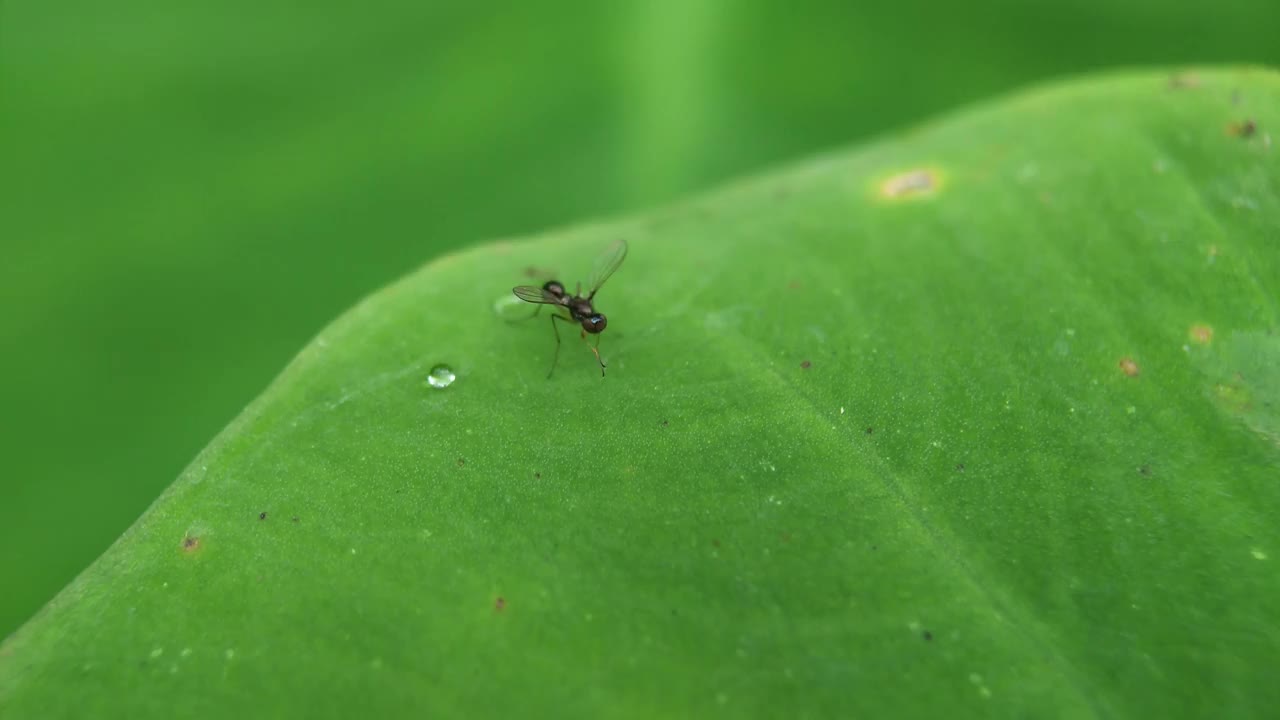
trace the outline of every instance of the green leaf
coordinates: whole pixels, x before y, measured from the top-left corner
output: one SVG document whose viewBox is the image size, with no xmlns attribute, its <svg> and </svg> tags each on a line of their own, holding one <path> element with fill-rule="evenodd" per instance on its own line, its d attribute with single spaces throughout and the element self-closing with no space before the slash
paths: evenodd
<svg viewBox="0 0 1280 720">
<path fill-rule="evenodd" d="M 546 0 L 506 3 L 498 14 L 489 3 L 312 1 L 301 18 L 296 3 L 66 0 L 0 3 L 0 239 L 0 378 L 4 378 L 0 457 L 4 457 L 0 528 L 0 638 L 14 630 L 109 545 L 326 321 L 367 293 L 423 261 L 479 240 L 665 203 L 749 171 L 885 133 L 966 102 L 1067 73 L 1135 63 L 1250 62 L 1280 64 L 1280 4 L 1274 0 L 1108 0 L 861 3 L 836 0 L 737 2 Z"/>
<path fill-rule="evenodd" d="M 324 331 L 194 463 L 118 543 L 0 649 L 0 707 L 6 717 L 165 716 L 947 716 L 1264 716 L 1280 701 L 1279 463 L 1280 170 L 1270 132 L 1280 125 L 1280 75 L 1260 69 L 1180 75 L 1130 74 L 1036 90 L 849 153 L 831 155 L 649 215 L 494 244 L 442 259 L 368 299 Z M 546 317 L 510 323 L 509 287 L 550 271 L 572 285 L 615 238 L 628 239 L 631 256 L 595 300 L 610 322 L 600 345 L 609 376 L 567 326 L 555 374 L 547 380 L 554 344 Z M 437 363 L 456 376 L 445 389 L 427 382 Z"/>
</svg>

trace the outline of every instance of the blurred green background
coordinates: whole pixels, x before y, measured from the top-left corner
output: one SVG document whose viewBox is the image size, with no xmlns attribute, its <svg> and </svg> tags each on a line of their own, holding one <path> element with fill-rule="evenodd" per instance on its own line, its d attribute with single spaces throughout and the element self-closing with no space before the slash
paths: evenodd
<svg viewBox="0 0 1280 720">
<path fill-rule="evenodd" d="M 178 3 L 143 0 L 48 3 L 8 0 L 0 4 L 0 233 L 0 396 L 4 407 L 0 441 L 0 637 L 18 626 L 114 540 L 197 453 L 324 324 L 366 293 L 441 253 L 467 244 L 650 206 L 734 176 L 898 128 L 960 104 L 1040 79 L 1117 66 L 1245 61 L 1280 65 L 1280 4 L 1272 0 L 1029 0 L 853 2 L 835 0 L 598 2 L 418 3 L 253 2 Z"/>
</svg>

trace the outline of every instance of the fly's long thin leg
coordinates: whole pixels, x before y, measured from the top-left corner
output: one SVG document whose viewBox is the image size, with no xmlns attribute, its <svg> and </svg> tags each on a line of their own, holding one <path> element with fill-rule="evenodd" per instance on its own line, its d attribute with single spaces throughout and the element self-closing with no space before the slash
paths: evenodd
<svg viewBox="0 0 1280 720">
<path fill-rule="evenodd" d="M 551 317 L 551 322 L 556 339 L 556 347 L 551 368 L 547 376 L 548 380 L 551 377 L 558 361 L 558 355 L 561 343 L 556 322 L 558 320 L 565 322 L 572 322 L 567 319 L 557 314 L 553 313 Z"/>
<path fill-rule="evenodd" d="M 600 334 L 596 334 L 596 341 L 595 346 L 590 348 L 595 355 L 598 362 L 601 368 L 602 376 L 603 378 L 605 375 L 605 371 L 606 365 L 603 361 L 598 351 L 598 347 L 600 342 L 601 336 Z"/>
</svg>

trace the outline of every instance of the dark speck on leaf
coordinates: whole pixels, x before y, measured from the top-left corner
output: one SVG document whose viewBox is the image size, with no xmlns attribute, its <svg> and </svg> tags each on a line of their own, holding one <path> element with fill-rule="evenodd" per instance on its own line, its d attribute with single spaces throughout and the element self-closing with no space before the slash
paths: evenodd
<svg viewBox="0 0 1280 720">
<path fill-rule="evenodd" d="M 719 548 L 721 545 L 720 541 L 717 539 L 713 539 L 711 544 L 715 547 Z"/>
<path fill-rule="evenodd" d="M 459 457 L 456 462 L 457 462 L 458 467 L 463 467 L 466 463 L 465 458 Z"/>
<path fill-rule="evenodd" d="M 267 517 L 267 512 L 264 511 L 259 514 L 259 520 L 265 520 Z"/>
<path fill-rule="evenodd" d="M 965 470 L 965 465 L 962 463 L 958 463 L 955 468 L 957 472 L 959 472 L 963 473 Z"/>
<path fill-rule="evenodd" d="M 506 605 L 506 600 L 502 597 L 497 597 L 494 604 L 495 611 L 499 612 L 503 611 Z"/>
<path fill-rule="evenodd" d="M 539 472 L 535 472 L 534 475 L 535 479 L 541 479 L 541 473 Z"/>
<path fill-rule="evenodd" d="M 1142 476 L 1147 477 L 1151 476 L 1152 470 L 1149 465 L 1145 464 L 1139 467 L 1139 472 Z"/>
<path fill-rule="evenodd" d="M 931 632 L 927 630 L 925 630 L 922 635 L 923 639 L 927 642 L 931 642 L 933 640 L 933 636 Z"/>
<path fill-rule="evenodd" d="M 183 549 L 187 551 L 193 551 L 199 548 L 200 540 L 198 537 L 188 536 L 184 538 L 182 545 Z"/>
<path fill-rule="evenodd" d="M 291 519 L 292 522 L 297 523 L 299 522 L 299 517 L 297 516 L 293 516 Z"/>
<path fill-rule="evenodd" d="M 663 427 L 667 427 L 668 425 L 668 421 L 666 420 L 662 420 L 660 424 Z"/>
<path fill-rule="evenodd" d="M 803 360 L 800 365 L 802 369 L 809 369 L 811 366 L 811 362 L 808 360 Z"/>
<path fill-rule="evenodd" d="M 874 431 L 874 428 L 869 426 L 865 430 L 865 434 L 870 435 L 872 435 Z"/>
<path fill-rule="evenodd" d="M 1241 122 L 1231 124 L 1228 130 L 1229 134 L 1243 138 L 1250 138 L 1256 133 L 1257 129 L 1256 121 L 1252 119 L 1247 119 Z"/>
</svg>

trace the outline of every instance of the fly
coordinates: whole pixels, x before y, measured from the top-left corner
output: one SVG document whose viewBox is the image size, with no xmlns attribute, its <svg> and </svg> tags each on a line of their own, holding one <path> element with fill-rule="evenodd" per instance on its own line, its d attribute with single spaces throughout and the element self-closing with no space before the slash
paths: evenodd
<svg viewBox="0 0 1280 720">
<path fill-rule="evenodd" d="M 549 280 L 541 286 L 527 285 L 513 287 L 513 293 L 523 301 L 540 305 L 551 305 L 568 312 L 568 318 L 552 311 L 551 320 L 556 340 L 556 348 L 548 378 L 553 374 L 558 360 L 560 341 L 557 322 L 575 323 L 581 326 L 580 338 L 585 339 L 588 333 L 596 336 L 595 347 L 589 347 L 597 359 L 603 378 L 606 367 L 598 352 L 599 336 L 607 326 L 606 316 L 596 311 L 593 304 L 595 295 L 609 278 L 618 268 L 626 257 L 628 246 L 624 239 L 618 239 L 597 259 L 591 275 L 586 295 L 582 295 L 582 285 L 578 284 L 574 295 L 570 296 L 563 284 L 556 280 Z"/>
</svg>

